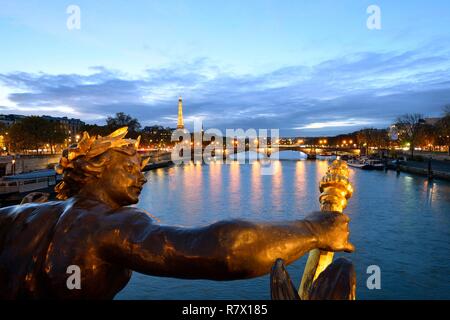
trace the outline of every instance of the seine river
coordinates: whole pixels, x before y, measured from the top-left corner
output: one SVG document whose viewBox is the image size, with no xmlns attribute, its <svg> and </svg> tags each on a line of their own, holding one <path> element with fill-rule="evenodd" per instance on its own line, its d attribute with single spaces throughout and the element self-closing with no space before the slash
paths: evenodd
<svg viewBox="0 0 450 320">
<path fill-rule="evenodd" d="M 356 245 L 356 251 L 351 254 L 339 254 L 354 261 L 357 273 L 357 299 L 450 299 L 450 183 L 437 180 L 430 182 L 424 177 L 402 173 L 398 176 L 394 171 L 382 172 L 351 169 L 351 179 L 355 191 L 345 212 L 350 216 L 351 241 Z M 302 218 L 310 212 L 319 209 L 318 198 L 318 183 L 328 167 L 328 161 L 279 161 L 274 164 L 275 175 L 261 175 L 261 164 L 240 164 L 236 162 L 231 164 L 187 165 L 154 170 L 147 173 L 148 182 L 144 188 L 138 205 L 160 219 L 161 223 L 194 226 L 205 225 L 222 219 L 237 218 L 261 221 L 288 220 Z M 129 284 L 117 295 L 115 299 L 270 299 L 269 275 L 254 279 L 223 282 L 204 280 L 184 280 L 146 276 L 135 272 Z M 378 265 L 381 270 L 381 290 L 369 290 L 366 285 L 369 265 Z M 293 282 L 299 284 L 306 259 L 306 256 L 287 267 Z"/>
</svg>

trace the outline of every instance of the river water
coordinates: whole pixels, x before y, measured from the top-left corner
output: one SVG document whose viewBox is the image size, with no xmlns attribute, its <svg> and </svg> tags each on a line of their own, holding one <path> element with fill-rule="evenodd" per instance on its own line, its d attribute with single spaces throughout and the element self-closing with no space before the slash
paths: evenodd
<svg viewBox="0 0 450 320">
<path fill-rule="evenodd" d="M 400 173 L 351 169 L 350 178 L 355 191 L 345 211 L 350 217 L 351 240 L 357 250 L 351 254 L 339 253 L 354 262 L 357 274 L 357 299 L 450 299 L 450 183 L 436 180 L 430 182 L 424 177 Z M 206 225 L 222 219 L 237 218 L 259 221 L 268 221 L 298 219 L 319 208 L 318 199 L 318 182 L 327 170 L 328 161 L 279 161 L 274 163 L 274 175 L 261 175 L 261 163 L 241 164 L 235 162 L 231 164 L 187 165 L 154 170 L 147 173 L 148 182 L 144 188 L 137 206 L 143 208 L 160 219 L 162 224 L 174 224 L 188 226 Z M 134 272 L 130 283 L 117 295 L 115 299 L 270 299 L 269 275 L 254 279 L 222 282 L 205 280 L 185 280 L 147 276 Z M 366 269 L 372 265 L 378 265 L 381 271 L 381 289 L 368 289 L 366 283 L 369 276 Z M 293 282 L 299 285 L 306 259 L 304 257 L 287 267 Z"/>
</svg>

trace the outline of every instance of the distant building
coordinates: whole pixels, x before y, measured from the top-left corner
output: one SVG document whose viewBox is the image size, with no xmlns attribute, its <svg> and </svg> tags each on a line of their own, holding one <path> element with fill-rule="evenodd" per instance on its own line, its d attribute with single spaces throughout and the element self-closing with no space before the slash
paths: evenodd
<svg viewBox="0 0 450 320">
<path fill-rule="evenodd" d="M 22 115 L 8 114 L 9 115 L 0 114 L 0 122 L 8 127 L 9 127 L 18 121 L 19 121 L 26 117 L 27 116 Z"/>
<path fill-rule="evenodd" d="M 425 118 L 424 120 L 425 124 L 432 125 L 433 125 L 433 126 L 437 124 L 437 122 L 443 118 L 437 117 L 433 117 L 435 118 Z"/>
<path fill-rule="evenodd" d="M 77 141 L 81 133 L 81 129 L 84 125 L 85 123 L 79 119 L 70 118 L 64 117 L 54 117 L 45 115 L 41 117 L 52 122 L 58 122 L 66 134 L 68 138 L 68 143 L 72 143 L 79 142 Z"/>
<path fill-rule="evenodd" d="M 155 125 L 153 126 L 148 126 L 144 127 L 142 131 L 145 135 L 146 139 L 143 143 L 149 143 L 149 145 L 158 146 L 167 145 L 171 144 L 171 140 L 172 132 L 176 129 L 172 128 Z"/>
<path fill-rule="evenodd" d="M 79 119 L 70 118 L 64 117 L 54 117 L 45 115 L 41 117 L 52 122 L 58 122 L 66 134 L 68 143 L 72 143 L 77 142 L 77 136 L 80 134 L 81 128 L 85 123 Z M 0 114 L 0 123 L 2 123 L 9 127 L 15 123 L 22 120 L 27 116 L 23 115 L 10 114 L 6 115 Z"/>
</svg>

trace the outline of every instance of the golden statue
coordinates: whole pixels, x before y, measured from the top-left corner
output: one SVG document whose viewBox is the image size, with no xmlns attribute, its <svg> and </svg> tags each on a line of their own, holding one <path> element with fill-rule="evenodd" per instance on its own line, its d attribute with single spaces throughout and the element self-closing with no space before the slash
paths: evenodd
<svg viewBox="0 0 450 320">
<path fill-rule="evenodd" d="M 341 258 L 333 262 L 333 252 L 315 249 L 310 252 L 305 268 L 298 293 L 291 281 L 282 260 L 277 260 L 271 274 L 271 290 L 273 299 L 288 300 L 300 299 L 305 300 L 327 299 L 344 300 L 355 300 L 356 278 L 354 267 L 348 260 Z M 349 198 L 353 195 L 353 189 L 348 179 L 349 173 L 347 164 L 341 160 L 335 160 L 328 168 L 326 174 L 321 180 L 319 185 L 319 189 L 321 193 L 319 199 L 321 212 L 331 212 L 342 213 L 346 206 Z M 355 249 L 350 245 L 349 252 Z"/>
<path fill-rule="evenodd" d="M 335 212 L 323 213 L 317 212 L 303 220 L 268 223 L 258 223 L 240 220 L 220 221 L 204 227 L 186 228 L 159 224 L 143 210 L 128 205 L 137 204 L 142 187 L 146 180 L 141 170 L 145 163 L 137 152 L 139 140 L 124 139 L 128 128 L 122 128 L 106 137 L 91 137 L 85 132 L 80 142 L 64 151 L 56 170 L 64 176 L 56 188 L 59 200 L 33 204 L 34 195 L 21 204 L 0 209 L 0 299 L 18 299 L 62 298 L 73 299 L 111 299 L 127 285 L 133 271 L 150 275 L 191 279 L 231 280 L 256 277 L 269 273 L 274 262 L 280 257 L 287 265 L 313 249 L 329 251 L 352 251 L 353 247 L 348 241 L 348 216 Z M 69 269 L 75 266 L 80 270 L 80 287 L 75 288 L 68 286 Z M 331 284 L 325 291 L 335 290 Z"/>
</svg>

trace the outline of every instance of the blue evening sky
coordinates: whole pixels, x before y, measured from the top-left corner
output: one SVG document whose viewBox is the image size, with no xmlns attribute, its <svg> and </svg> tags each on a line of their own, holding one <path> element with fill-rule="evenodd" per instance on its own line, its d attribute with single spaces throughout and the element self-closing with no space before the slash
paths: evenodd
<svg viewBox="0 0 450 320">
<path fill-rule="evenodd" d="M 370 127 L 386 127 L 399 115 L 409 112 L 417 112 L 431 117 L 441 115 L 443 105 L 450 104 L 450 0 L 400 0 L 396 1 L 366 0 L 261 0 L 231 1 L 227 0 L 155 1 L 29 1 L 0 0 L 0 113 L 46 114 L 79 118 L 89 123 L 103 124 L 107 116 L 122 111 L 137 117 L 143 125 L 159 124 L 172 127 L 176 125 L 177 97 L 183 96 L 185 121 L 189 127 L 194 119 L 203 119 L 205 127 L 230 128 L 280 128 L 282 135 L 330 135 Z M 368 5 L 378 5 L 381 10 L 381 30 L 369 30 L 366 25 Z M 66 11 L 69 5 L 77 5 L 81 11 L 80 30 L 69 30 L 66 25 L 69 15 Z"/>
</svg>

